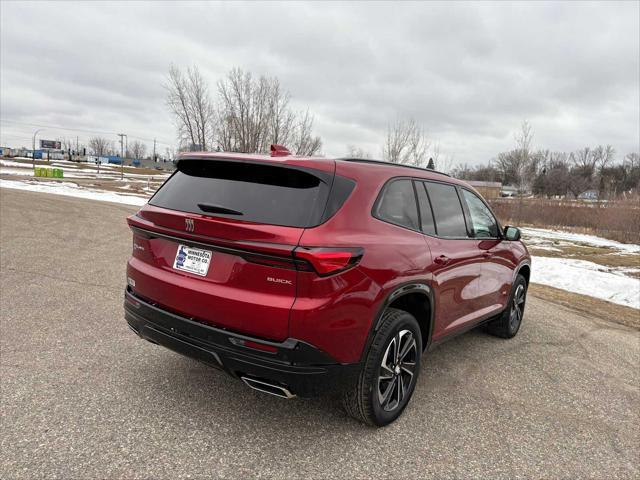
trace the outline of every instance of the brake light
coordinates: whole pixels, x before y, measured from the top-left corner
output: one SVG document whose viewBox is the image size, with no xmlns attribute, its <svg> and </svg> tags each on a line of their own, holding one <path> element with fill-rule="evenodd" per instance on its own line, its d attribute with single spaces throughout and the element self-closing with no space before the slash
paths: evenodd
<svg viewBox="0 0 640 480">
<path fill-rule="evenodd" d="M 362 257 L 363 253 L 363 248 L 337 248 L 315 247 L 297 247 L 294 251 L 294 257 L 307 261 L 320 276 L 328 276 L 348 269 L 356 265 Z"/>
</svg>

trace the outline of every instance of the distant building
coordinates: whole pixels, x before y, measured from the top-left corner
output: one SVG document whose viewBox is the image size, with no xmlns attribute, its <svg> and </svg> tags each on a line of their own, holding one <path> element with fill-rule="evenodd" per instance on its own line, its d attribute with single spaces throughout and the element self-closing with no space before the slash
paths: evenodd
<svg viewBox="0 0 640 480">
<path fill-rule="evenodd" d="M 506 185 L 501 188 L 500 195 L 502 197 L 514 197 L 518 196 L 518 187 Z"/>
<path fill-rule="evenodd" d="M 501 182 L 475 181 L 467 181 L 468 184 L 472 186 L 486 199 L 497 198 L 501 197 L 501 190 L 502 186 Z"/>
<path fill-rule="evenodd" d="M 577 198 L 583 200 L 594 200 L 594 201 L 599 199 L 599 194 L 597 190 L 587 190 L 579 194 Z"/>
</svg>

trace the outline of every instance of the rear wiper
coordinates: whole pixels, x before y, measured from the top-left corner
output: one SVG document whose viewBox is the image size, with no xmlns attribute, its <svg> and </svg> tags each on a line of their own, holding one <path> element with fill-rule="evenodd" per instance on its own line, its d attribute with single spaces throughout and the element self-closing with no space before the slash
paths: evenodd
<svg viewBox="0 0 640 480">
<path fill-rule="evenodd" d="M 203 211 L 209 213 L 217 213 L 235 215 L 243 215 L 243 213 L 239 211 L 216 205 L 203 203 L 198 203 L 197 206 Z"/>
</svg>

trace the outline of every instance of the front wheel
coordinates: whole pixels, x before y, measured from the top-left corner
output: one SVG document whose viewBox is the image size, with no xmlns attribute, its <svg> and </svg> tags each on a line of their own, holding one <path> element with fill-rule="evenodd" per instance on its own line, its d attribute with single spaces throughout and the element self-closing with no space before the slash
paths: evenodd
<svg viewBox="0 0 640 480">
<path fill-rule="evenodd" d="M 509 302 L 503 313 L 496 319 L 487 324 L 486 329 L 490 334 L 504 338 L 513 338 L 518 333 L 523 319 L 525 303 L 526 303 L 527 285 L 526 279 L 522 275 L 518 274 L 513 284 Z"/>
<path fill-rule="evenodd" d="M 404 310 L 388 309 L 383 316 L 382 324 L 375 336 L 370 348 L 362 371 L 356 384 L 344 394 L 343 403 L 347 412 L 356 419 L 375 426 L 385 426 L 400 416 L 412 396 L 419 374 L 422 349 L 420 328 L 415 318 Z"/>
</svg>

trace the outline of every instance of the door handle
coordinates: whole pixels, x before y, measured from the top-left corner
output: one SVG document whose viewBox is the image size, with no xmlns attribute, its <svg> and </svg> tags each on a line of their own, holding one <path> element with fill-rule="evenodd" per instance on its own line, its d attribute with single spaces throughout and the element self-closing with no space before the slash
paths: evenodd
<svg viewBox="0 0 640 480">
<path fill-rule="evenodd" d="M 489 258 L 493 256 L 493 253 L 486 251 L 482 253 L 482 256 L 485 258 Z"/>
<path fill-rule="evenodd" d="M 444 255 L 440 255 L 434 259 L 434 263 L 438 264 L 443 266 L 448 264 L 450 261 L 450 259 Z"/>
</svg>

